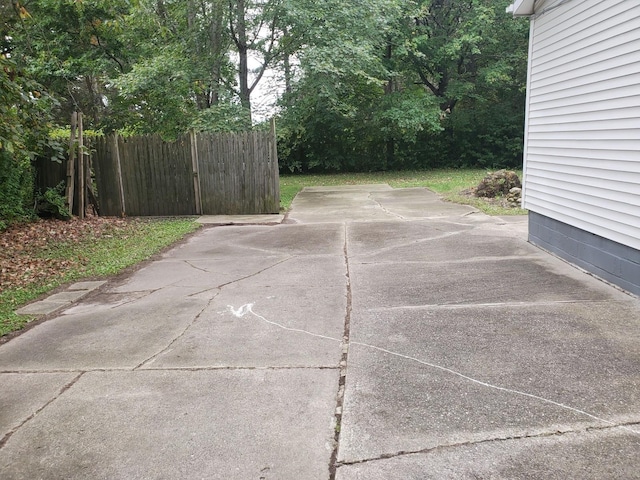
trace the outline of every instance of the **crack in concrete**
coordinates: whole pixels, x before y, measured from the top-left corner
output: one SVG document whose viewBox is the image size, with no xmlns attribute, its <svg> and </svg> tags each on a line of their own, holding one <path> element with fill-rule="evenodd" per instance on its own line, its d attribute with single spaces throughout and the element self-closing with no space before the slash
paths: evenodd
<svg viewBox="0 0 640 480">
<path fill-rule="evenodd" d="M 407 218 L 404 217 L 389 210 L 382 205 L 382 203 L 373 197 L 373 193 L 369 193 L 368 195 L 368 199 L 372 201 L 386 214 L 404 221 L 407 221 Z"/>
<path fill-rule="evenodd" d="M 35 417 L 68 390 L 75 385 L 84 374 L 86 372 L 82 371 L 75 377 L 61 388 L 56 395 L 39 408 L 25 419 L 17 426 L 12 429 L 3 436 L 0 440 L 0 450 L 3 448 L 14 434 L 27 423 Z"/>
<path fill-rule="evenodd" d="M 199 267 L 193 264 L 188 260 L 183 260 L 183 263 L 185 263 L 192 268 L 205 273 L 210 273 L 209 270 L 202 268 Z"/>
<path fill-rule="evenodd" d="M 174 338 L 167 346 L 138 365 L 132 369 L 135 371 L 139 369 L 146 365 L 151 363 L 157 359 L 161 355 L 166 352 L 170 351 L 171 347 L 180 339 L 184 336 L 189 329 L 198 321 L 201 316 L 211 305 L 220 292 L 216 292 L 208 301 L 206 305 L 202 308 L 186 326 L 181 333 Z"/>
<path fill-rule="evenodd" d="M 342 354 L 340 365 L 340 372 L 336 400 L 333 450 L 331 455 L 329 464 L 330 480 L 335 480 L 337 471 L 337 462 L 340 444 L 340 435 L 342 422 L 344 401 L 346 386 L 346 380 L 350 339 L 350 326 L 352 310 L 352 295 L 348 246 L 348 227 L 346 223 L 344 226 L 344 245 L 343 249 L 345 268 L 345 273 L 346 295 L 347 300 L 344 325 L 343 337 L 341 342 Z"/>
<path fill-rule="evenodd" d="M 433 237 L 425 238 L 415 241 L 404 243 L 394 245 L 366 253 L 352 256 L 353 258 L 368 257 L 382 254 L 383 253 L 405 247 L 409 247 L 429 242 L 443 239 L 462 234 L 468 232 L 465 230 L 457 232 L 446 232 L 440 235 Z M 436 228 L 435 231 L 442 231 Z"/>
<path fill-rule="evenodd" d="M 296 257 L 297 256 L 290 256 L 258 271 L 248 275 L 235 279 L 219 285 L 215 287 L 210 288 L 188 295 L 188 297 L 191 297 L 215 290 L 220 290 L 225 287 L 232 284 L 237 283 L 242 281 L 256 276 L 262 274 L 262 273 L 278 266 Z"/>
<path fill-rule="evenodd" d="M 630 425 L 634 425 L 634 423 L 624 423 L 615 425 L 599 426 L 590 426 L 580 429 L 551 430 L 534 433 L 528 433 L 507 435 L 462 442 L 443 444 L 416 450 L 402 450 L 397 452 L 382 454 L 375 457 L 348 461 L 338 462 L 337 467 L 357 465 L 382 461 L 405 456 L 424 454 L 428 454 L 435 451 L 500 442 L 529 439 L 559 437 L 569 434 L 576 434 L 585 433 L 593 431 L 603 431 L 612 430 L 618 428 L 623 428 Z"/>
</svg>

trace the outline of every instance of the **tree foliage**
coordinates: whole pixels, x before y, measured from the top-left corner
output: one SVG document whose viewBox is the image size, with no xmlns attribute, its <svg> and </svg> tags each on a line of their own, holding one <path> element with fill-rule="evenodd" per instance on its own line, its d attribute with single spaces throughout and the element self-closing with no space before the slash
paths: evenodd
<svg viewBox="0 0 640 480">
<path fill-rule="evenodd" d="M 3 167 L 3 194 L 29 190 L 29 159 L 49 148 L 47 132 L 51 125 L 66 126 L 74 109 L 83 111 L 87 128 L 128 133 L 159 133 L 168 139 L 191 129 L 216 132 L 246 130 L 260 120 L 250 114 L 267 88 L 278 92 L 278 124 L 281 165 L 284 170 L 369 170 L 471 165 L 512 166 L 520 162 L 528 29 L 525 21 L 511 19 L 504 11 L 510 0 L 229 0 L 32 0 L 24 4 L 17 0 L 0 0 L 0 61 L 0 161 L 16 166 L 14 170 Z"/>
<path fill-rule="evenodd" d="M 341 18 L 335 21 L 344 35 L 350 35 L 355 41 L 346 40 L 330 28 L 316 31 L 301 56 L 301 78 L 293 92 L 284 98 L 281 119 L 281 149 L 284 153 L 283 167 L 290 170 L 426 168 L 433 166 L 515 166 L 521 161 L 522 127 L 524 112 L 524 87 L 526 78 L 527 24 L 510 18 L 504 11 L 509 1 L 477 0 L 370 0 L 363 3 L 343 5 L 351 15 L 331 4 L 326 15 L 335 10 Z"/>
<path fill-rule="evenodd" d="M 29 13 L 23 6 L 3 0 L 0 4 L 0 11 L 4 17 L 1 25 L 3 42 L 0 46 L 0 229 L 4 228 L 10 220 L 30 215 L 29 209 L 33 199 L 33 175 L 31 163 L 35 156 L 48 152 L 54 161 L 59 160 L 62 150 L 58 142 L 49 138 L 48 133 L 53 124 L 51 112 L 57 105 L 56 100 L 47 93 L 46 89 L 28 75 L 24 68 L 24 59 L 13 53 L 12 42 L 10 35 L 16 25 L 30 17 Z"/>
</svg>

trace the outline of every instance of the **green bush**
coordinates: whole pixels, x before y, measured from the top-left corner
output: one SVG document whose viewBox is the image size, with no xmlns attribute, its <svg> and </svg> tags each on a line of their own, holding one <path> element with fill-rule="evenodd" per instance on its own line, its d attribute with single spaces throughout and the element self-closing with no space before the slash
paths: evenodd
<svg viewBox="0 0 640 480">
<path fill-rule="evenodd" d="M 56 187 L 48 188 L 43 194 L 39 192 L 36 198 L 36 213 L 42 217 L 52 217 L 60 219 L 67 220 L 71 218 L 71 214 L 66 206 L 65 191 L 65 182 L 60 182 Z"/>
<path fill-rule="evenodd" d="M 31 214 L 30 208 L 33 198 L 33 171 L 30 160 L 27 157 L 17 161 L 4 150 L 0 150 L 0 230 L 5 229 L 11 222 L 22 219 L 28 218 Z"/>
</svg>

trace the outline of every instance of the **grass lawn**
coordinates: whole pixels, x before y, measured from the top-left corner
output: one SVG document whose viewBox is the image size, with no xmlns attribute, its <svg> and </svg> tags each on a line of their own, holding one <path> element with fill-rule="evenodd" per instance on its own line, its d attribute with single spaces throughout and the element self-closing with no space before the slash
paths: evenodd
<svg viewBox="0 0 640 480">
<path fill-rule="evenodd" d="M 57 221 L 42 221 L 13 227 L 0 234 L 2 268 L 0 278 L 0 337 L 24 327 L 34 317 L 14 314 L 16 309 L 65 283 L 90 278 L 101 278 L 119 273 L 128 267 L 147 259 L 199 227 L 192 219 L 174 219 L 148 220 L 96 218 L 92 221 L 82 221 L 75 219 L 69 222 Z"/>
<path fill-rule="evenodd" d="M 394 188 L 425 187 L 438 193 L 446 200 L 452 202 L 471 205 L 490 215 L 519 215 L 526 214 L 526 210 L 515 208 L 505 208 L 480 198 L 461 195 L 462 191 L 476 186 L 489 171 L 483 169 L 438 169 L 426 171 L 408 171 L 364 173 L 315 174 L 305 175 L 280 175 L 281 206 L 283 210 L 288 210 L 296 194 L 305 186 L 321 186 L 387 183 Z M 523 171 L 516 171 L 521 179 Z"/>
</svg>

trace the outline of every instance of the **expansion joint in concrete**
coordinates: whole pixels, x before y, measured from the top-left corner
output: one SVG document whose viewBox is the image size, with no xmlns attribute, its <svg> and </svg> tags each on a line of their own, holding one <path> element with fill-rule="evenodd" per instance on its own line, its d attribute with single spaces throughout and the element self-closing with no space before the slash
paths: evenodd
<svg viewBox="0 0 640 480">
<path fill-rule="evenodd" d="M 7 374 L 49 374 L 72 373 L 82 374 L 87 373 L 96 372 L 119 371 L 131 371 L 131 367 L 122 367 L 118 368 L 74 368 L 44 369 L 40 370 L 36 369 L 26 369 L 6 370 L 0 371 L 0 375 Z"/>
<path fill-rule="evenodd" d="M 340 367 L 333 365 L 326 365 L 298 366 L 294 365 L 276 366 L 240 366 L 199 366 L 177 367 L 146 367 L 137 371 L 152 372 L 162 371 L 199 372 L 228 371 L 281 371 L 304 370 L 312 371 L 333 370 L 338 370 Z"/>
<path fill-rule="evenodd" d="M 335 420 L 334 445 L 329 466 L 330 480 L 335 480 L 336 474 L 337 461 L 340 443 L 340 434 L 342 421 L 345 392 L 347 370 L 350 336 L 350 325 L 352 309 L 352 296 L 348 248 L 348 227 L 345 223 L 344 230 L 344 235 L 345 239 L 344 244 L 345 277 L 346 289 L 346 307 L 343 337 L 341 344 L 342 350 L 342 355 L 340 363 L 340 372 L 337 396 L 336 397 Z"/>
<path fill-rule="evenodd" d="M 81 372 L 62 387 L 55 396 L 39 408 L 25 419 L 17 426 L 12 429 L 3 436 L 0 440 L 0 450 L 4 447 L 13 435 L 23 426 L 35 417 L 46 408 L 55 401 L 68 390 L 76 384 L 79 379 L 83 376 L 85 372 Z"/>
</svg>

